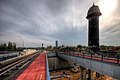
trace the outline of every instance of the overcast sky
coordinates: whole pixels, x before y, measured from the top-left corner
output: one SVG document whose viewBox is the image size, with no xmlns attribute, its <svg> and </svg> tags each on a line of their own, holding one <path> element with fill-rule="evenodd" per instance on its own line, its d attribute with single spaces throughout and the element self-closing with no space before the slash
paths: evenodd
<svg viewBox="0 0 120 80">
<path fill-rule="evenodd" d="M 100 44 L 103 45 L 116 45 L 116 46 L 120 45 L 120 12 L 119 7 L 120 9 L 120 4 L 119 0 L 113 0 L 117 2 L 115 7 L 113 11 L 108 14 L 104 14 L 108 11 L 104 12 L 103 8 L 104 7 L 100 5 L 101 0 L 0 0 L 0 43 L 9 42 L 7 41 L 15 42 L 18 46 L 22 46 L 22 38 L 26 47 L 31 46 L 35 47 L 39 46 L 41 47 L 42 42 L 45 46 L 50 45 L 54 46 L 55 45 L 55 41 L 58 40 L 59 44 L 60 45 L 64 44 L 65 45 L 71 46 L 75 46 L 78 44 L 87 45 L 88 43 L 88 21 L 86 18 L 87 12 L 89 8 L 93 5 L 93 2 L 100 7 L 102 15 L 100 18 Z M 110 11 L 110 8 L 106 9 Z"/>
</svg>

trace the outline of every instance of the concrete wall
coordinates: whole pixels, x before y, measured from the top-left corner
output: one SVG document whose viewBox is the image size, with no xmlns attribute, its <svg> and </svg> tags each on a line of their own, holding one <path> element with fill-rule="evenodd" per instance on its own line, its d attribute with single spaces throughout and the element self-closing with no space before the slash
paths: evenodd
<svg viewBox="0 0 120 80">
<path fill-rule="evenodd" d="M 47 51 L 47 57 L 53 57 L 57 56 L 55 52 L 53 52 Z"/>
<path fill-rule="evenodd" d="M 58 56 L 57 58 L 57 54 L 54 52 L 47 52 L 48 62 L 49 66 L 49 70 L 59 69 L 64 68 L 73 67 L 74 65 L 74 63 L 66 60 L 64 58 L 64 60 L 59 58 Z"/>
<path fill-rule="evenodd" d="M 99 61 L 95 60 L 87 59 L 80 57 L 71 56 L 63 54 L 58 54 L 59 57 L 65 59 L 69 61 L 72 61 L 84 67 L 92 70 L 104 75 L 108 75 L 109 76 L 117 79 L 120 80 L 120 65 L 111 63 L 103 62 L 104 61 Z"/>
<path fill-rule="evenodd" d="M 73 67 L 74 65 L 74 63 L 66 60 L 61 59 L 57 57 L 50 57 L 49 59 L 48 57 L 49 70 L 59 69 L 64 68 Z"/>
</svg>

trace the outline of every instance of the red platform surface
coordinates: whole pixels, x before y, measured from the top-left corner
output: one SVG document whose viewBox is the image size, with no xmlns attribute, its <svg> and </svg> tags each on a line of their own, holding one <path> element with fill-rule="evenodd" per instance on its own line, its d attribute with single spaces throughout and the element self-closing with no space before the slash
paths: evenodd
<svg viewBox="0 0 120 80">
<path fill-rule="evenodd" d="M 29 65 L 27 69 L 26 69 L 18 76 L 16 80 L 46 80 L 46 52 L 41 53 L 30 65 Z"/>
</svg>

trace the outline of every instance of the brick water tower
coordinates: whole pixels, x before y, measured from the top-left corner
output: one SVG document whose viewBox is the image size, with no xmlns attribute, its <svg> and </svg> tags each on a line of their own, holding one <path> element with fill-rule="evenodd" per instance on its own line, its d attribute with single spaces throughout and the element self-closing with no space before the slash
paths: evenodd
<svg viewBox="0 0 120 80">
<path fill-rule="evenodd" d="M 94 46 L 99 47 L 99 16 L 101 16 L 102 15 L 98 6 L 93 4 L 92 8 L 91 6 L 90 9 L 88 11 L 86 19 L 87 17 L 88 20 L 88 24 L 89 22 L 88 27 L 88 46 Z"/>
</svg>

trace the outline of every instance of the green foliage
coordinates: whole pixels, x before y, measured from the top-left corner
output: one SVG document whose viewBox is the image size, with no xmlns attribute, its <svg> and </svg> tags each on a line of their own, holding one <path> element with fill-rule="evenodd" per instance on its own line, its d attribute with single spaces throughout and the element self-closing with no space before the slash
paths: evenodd
<svg viewBox="0 0 120 80">
<path fill-rule="evenodd" d="M 8 50 L 11 50 L 12 48 L 12 42 L 8 42 Z"/>
<path fill-rule="evenodd" d="M 16 43 L 8 42 L 8 44 L 5 43 L 1 44 L 0 45 L 0 51 L 4 51 L 9 50 L 7 51 L 12 51 L 16 50 Z"/>
<path fill-rule="evenodd" d="M 76 47 L 81 49 L 83 46 L 79 44 L 80 45 L 76 45 L 78 46 Z"/>
<path fill-rule="evenodd" d="M 12 50 L 16 50 L 16 43 L 13 43 L 12 46 Z"/>
<path fill-rule="evenodd" d="M 0 50 L 6 50 L 6 48 L 7 48 L 5 43 L 0 45 Z"/>
<path fill-rule="evenodd" d="M 120 50 L 118 50 L 118 54 L 120 54 Z"/>
</svg>

